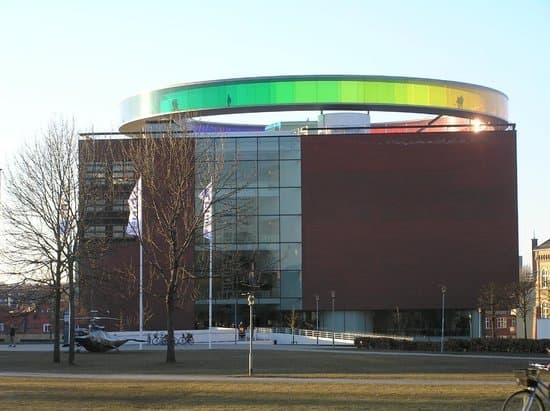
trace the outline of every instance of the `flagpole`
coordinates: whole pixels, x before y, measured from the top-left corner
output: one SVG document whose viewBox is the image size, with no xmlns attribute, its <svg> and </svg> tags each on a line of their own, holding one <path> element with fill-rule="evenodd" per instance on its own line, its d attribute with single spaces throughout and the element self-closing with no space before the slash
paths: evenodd
<svg viewBox="0 0 550 411">
<path fill-rule="evenodd" d="M 213 237 L 210 238 L 209 253 L 209 349 L 211 349 L 212 343 L 212 337 L 211 333 L 212 325 L 212 266 L 213 244 Z"/>
<path fill-rule="evenodd" d="M 209 240 L 209 285 L 208 308 L 208 335 L 209 349 L 211 349 L 212 341 L 212 276 L 213 244 L 212 213 L 213 184 L 211 180 L 210 183 L 203 189 L 199 195 L 200 198 L 203 202 L 203 237 Z"/>
<path fill-rule="evenodd" d="M 129 213 L 128 224 L 125 231 L 127 236 L 136 237 L 139 243 L 139 295 L 139 349 L 142 350 L 143 330 L 143 248 L 142 225 L 142 178 L 139 177 L 128 199 Z"/>
<path fill-rule="evenodd" d="M 139 284 L 139 339 L 143 340 L 143 245 L 140 239 L 140 261 Z M 140 340 L 139 346 L 140 350 L 144 349 Z"/>
<path fill-rule="evenodd" d="M 213 183 L 211 179 L 210 184 L 210 210 L 209 208 L 210 216 L 210 225 L 209 229 L 210 233 L 209 254 L 209 349 L 211 349 L 212 341 L 212 335 L 211 331 L 212 327 L 212 305 L 213 269 L 213 248 L 214 236 L 212 224 L 213 216 Z"/>
<path fill-rule="evenodd" d="M 143 248 L 142 235 L 141 230 L 143 229 L 142 216 L 142 180 L 140 177 L 138 192 L 139 196 L 138 203 L 138 217 L 139 221 L 138 226 L 140 229 L 139 237 L 140 251 L 139 276 L 139 337 L 140 341 L 139 345 L 139 349 L 142 350 L 143 348 L 141 340 L 143 340 Z"/>
</svg>

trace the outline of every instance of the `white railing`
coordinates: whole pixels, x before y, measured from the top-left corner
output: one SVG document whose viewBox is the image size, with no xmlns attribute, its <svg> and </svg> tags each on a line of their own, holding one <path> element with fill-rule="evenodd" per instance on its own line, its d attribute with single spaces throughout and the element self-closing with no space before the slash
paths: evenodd
<svg viewBox="0 0 550 411">
<path fill-rule="evenodd" d="M 300 337 L 300 343 L 316 343 L 317 340 L 321 341 L 325 344 L 334 341 L 340 344 L 353 344 L 356 337 L 388 338 L 413 341 L 413 337 L 408 337 L 384 334 L 364 333 L 342 332 L 336 332 L 319 330 L 303 329 L 281 328 L 266 328 L 258 327 L 256 329 L 258 334 L 263 335 L 271 335 L 274 340 L 276 335 L 281 336 L 290 336 L 290 338 L 295 337 Z"/>
<path fill-rule="evenodd" d="M 341 345 L 349 345 L 353 344 L 356 337 L 389 338 L 412 341 L 414 337 L 409 337 L 393 335 L 368 333 L 337 332 L 306 329 L 292 329 L 288 327 L 271 328 L 263 327 L 256 327 L 254 330 L 254 340 L 261 341 L 272 341 L 281 344 L 320 344 L 325 345 L 334 343 Z M 244 338 L 240 338 L 233 328 L 214 327 L 209 334 L 209 329 L 193 330 L 176 330 L 175 335 L 177 339 L 183 334 L 191 333 L 195 343 L 208 343 L 210 338 L 213 343 L 232 343 L 240 341 L 247 341 L 249 338 L 248 328 Z M 143 340 L 147 343 L 152 344 L 152 340 L 155 335 L 160 336 L 166 334 L 165 330 L 143 331 Z M 125 331 L 123 332 L 111 332 L 110 335 L 119 338 L 132 338 L 139 339 L 139 331 Z"/>
</svg>

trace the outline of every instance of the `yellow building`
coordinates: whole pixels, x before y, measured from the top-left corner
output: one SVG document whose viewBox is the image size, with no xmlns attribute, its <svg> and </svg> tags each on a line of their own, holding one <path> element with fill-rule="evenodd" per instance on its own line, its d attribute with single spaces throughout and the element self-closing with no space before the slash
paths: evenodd
<svg viewBox="0 0 550 411">
<path fill-rule="evenodd" d="M 533 333 L 532 338 L 542 337 L 542 330 L 538 330 L 542 321 L 536 321 L 538 320 L 549 319 L 543 322 L 550 322 L 550 239 L 539 245 L 538 241 L 535 237 L 532 241 L 532 276 L 536 279 L 535 292 L 535 308 L 533 311 Z"/>
</svg>

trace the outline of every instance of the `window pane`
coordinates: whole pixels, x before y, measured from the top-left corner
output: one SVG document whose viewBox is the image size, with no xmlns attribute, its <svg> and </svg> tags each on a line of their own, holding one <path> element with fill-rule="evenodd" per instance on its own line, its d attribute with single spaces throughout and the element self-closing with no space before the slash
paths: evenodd
<svg viewBox="0 0 550 411">
<path fill-rule="evenodd" d="M 213 139 L 207 138 L 196 138 L 195 141 L 195 159 L 199 162 L 210 161 L 214 161 L 214 143 Z"/>
<path fill-rule="evenodd" d="M 85 183 L 90 184 L 105 184 L 106 168 L 106 162 L 88 162 L 85 166 Z"/>
<path fill-rule="evenodd" d="M 237 213 L 240 215 L 257 215 L 257 189 L 242 189 L 237 192 Z"/>
<path fill-rule="evenodd" d="M 259 176 L 258 181 L 258 186 L 263 187 L 279 187 L 279 165 L 277 161 L 261 161 L 257 164 L 259 169 L 258 172 Z"/>
<path fill-rule="evenodd" d="M 280 187 L 301 187 L 301 169 L 299 160 L 286 160 L 280 162 Z"/>
<path fill-rule="evenodd" d="M 280 228 L 281 232 L 280 234 L 281 238 L 280 242 L 301 242 L 301 216 L 280 216 Z"/>
<path fill-rule="evenodd" d="M 250 243 L 257 242 L 257 216 L 240 216 L 237 221 L 237 242 L 242 243 Z"/>
<path fill-rule="evenodd" d="M 216 166 L 214 162 L 197 162 L 195 168 L 195 187 L 199 192 L 207 186 L 212 179 L 212 177 L 216 175 Z M 216 182 L 216 187 L 223 185 L 218 182 Z"/>
<path fill-rule="evenodd" d="M 214 234 L 214 238 L 216 243 L 235 243 L 236 239 L 236 217 L 219 217 L 214 220 L 214 227 L 215 231 Z"/>
<path fill-rule="evenodd" d="M 124 238 L 126 233 L 125 232 L 126 227 L 122 225 L 113 225 L 112 228 L 112 237 L 115 238 Z"/>
<path fill-rule="evenodd" d="M 129 210 L 128 202 L 126 198 L 117 198 L 113 199 L 112 211 L 115 212 L 128 212 Z"/>
<path fill-rule="evenodd" d="M 106 231 L 105 226 L 101 226 L 95 225 L 96 226 L 91 226 L 86 228 L 85 231 L 85 238 L 102 238 L 106 237 Z"/>
<path fill-rule="evenodd" d="M 236 138 L 237 146 L 236 144 L 237 155 L 237 159 L 242 160 L 257 160 L 257 138 Z"/>
<path fill-rule="evenodd" d="M 258 291 L 256 295 L 263 298 L 276 298 L 280 297 L 280 272 L 276 271 L 264 271 L 261 273 L 261 277 L 260 281 L 262 285 L 262 290 Z"/>
<path fill-rule="evenodd" d="M 268 243 L 273 242 L 279 242 L 279 218 L 275 216 L 260 216 L 259 219 L 259 241 Z"/>
<path fill-rule="evenodd" d="M 242 161 L 237 164 L 237 187 L 241 188 L 252 187 L 257 187 L 257 161 Z"/>
<path fill-rule="evenodd" d="M 100 212 L 105 210 L 106 203 L 106 199 L 91 199 L 86 207 L 86 211 L 89 212 Z M 113 211 L 122 211 L 120 210 L 115 210 L 114 205 L 113 207 Z M 122 200 L 127 204 L 127 199 Z"/>
<path fill-rule="evenodd" d="M 214 202 L 212 206 L 213 207 L 213 211 L 216 216 L 221 215 L 234 215 L 236 212 L 236 194 L 234 190 L 230 189 L 223 189 L 215 193 Z"/>
<path fill-rule="evenodd" d="M 301 159 L 300 148 L 300 142 L 299 137 L 280 137 L 280 159 Z"/>
<path fill-rule="evenodd" d="M 226 161 L 223 165 L 223 169 L 220 174 L 216 185 L 219 187 L 223 187 L 232 188 L 236 187 L 237 163 L 230 161 Z M 203 176 L 203 183 L 211 180 L 207 176 L 205 181 Z"/>
<path fill-rule="evenodd" d="M 280 188 L 280 214 L 301 214 L 301 188 Z"/>
<path fill-rule="evenodd" d="M 267 138 L 258 138 L 258 160 L 278 160 L 278 138 L 274 137 L 269 137 Z"/>
<path fill-rule="evenodd" d="M 281 298 L 287 298 L 291 297 L 298 298 L 302 296 L 302 288 L 301 271 L 281 271 Z"/>
<path fill-rule="evenodd" d="M 302 251 L 300 243 L 285 243 L 281 245 L 281 269 L 283 270 L 288 269 L 293 270 L 297 270 L 301 269 L 301 265 Z"/>
<path fill-rule="evenodd" d="M 236 146 L 235 139 L 231 138 L 217 138 L 216 141 L 216 154 L 218 159 L 222 159 L 225 161 L 232 161 L 236 159 Z"/>
<path fill-rule="evenodd" d="M 279 214 L 279 189 L 258 189 L 259 213 L 261 215 L 275 215 Z"/>
<path fill-rule="evenodd" d="M 257 249 L 255 253 L 256 267 L 258 271 L 278 271 L 280 264 L 280 252 L 278 244 L 269 244 L 261 243 L 257 245 Z"/>
</svg>

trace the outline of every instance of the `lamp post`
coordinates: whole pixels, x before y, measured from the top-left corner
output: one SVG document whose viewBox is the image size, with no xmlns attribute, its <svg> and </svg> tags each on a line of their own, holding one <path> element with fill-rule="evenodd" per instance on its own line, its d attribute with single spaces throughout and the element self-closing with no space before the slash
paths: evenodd
<svg viewBox="0 0 550 411">
<path fill-rule="evenodd" d="M 316 309 L 316 338 L 317 346 L 319 343 L 319 298 L 320 298 L 318 294 L 315 295 Z"/>
<path fill-rule="evenodd" d="M 253 334 L 254 330 L 253 321 L 253 307 L 255 303 L 255 298 L 253 294 L 249 293 L 248 297 L 249 313 L 250 338 L 249 339 L 249 360 L 248 375 L 252 377 L 253 369 Z"/>
<path fill-rule="evenodd" d="M 472 320 L 472 316 L 471 311 L 469 314 L 468 312 L 469 328 L 469 334 L 471 340 L 473 337 Z"/>
<path fill-rule="evenodd" d="M 440 342 L 441 348 L 441 352 L 445 351 L 444 350 L 444 325 L 445 317 L 444 319 L 445 311 L 445 301 L 446 287 L 442 285 L 441 289 L 442 297 L 442 311 L 441 330 L 441 344 Z"/>
<path fill-rule="evenodd" d="M 238 301 L 238 297 L 236 283 L 236 276 L 234 276 L 233 287 L 234 285 L 234 299 L 235 297 L 234 306 L 234 343 L 237 344 L 238 336 L 237 312 Z"/>
<path fill-rule="evenodd" d="M 482 308 L 480 307 L 478 307 L 478 338 L 482 338 L 482 315 L 481 317 L 482 312 Z"/>
<path fill-rule="evenodd" d="M 332 316 L 332 345 L 334 348 L 335 344 L 335 298 L 335 294 L 336 296 L 335 290 L 332 290 L 331 292 L 331 296 Z"/>
</svg>

